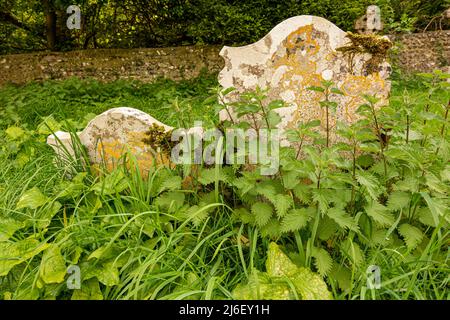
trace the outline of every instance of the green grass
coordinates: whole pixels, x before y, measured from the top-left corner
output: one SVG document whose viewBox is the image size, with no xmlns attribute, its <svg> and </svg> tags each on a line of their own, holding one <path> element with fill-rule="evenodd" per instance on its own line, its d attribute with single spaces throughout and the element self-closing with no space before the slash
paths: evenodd
<svg viewBox="0 0 450 320">
<path fill-rule="evenodd" d="M 179 82 L 159 80 L 151 84 L 123 81 L 105 84 L 74 79 L 61 82 L 48 82 L 0 88 L 0 266 L 0 299 L 232 299 L 232 290 L 240 283 L 245 283 L 254 270 L 264 270 L 268 245 L 274 238 L 263 235 L 259 226 L 245 222 L 235 209 L 247 206 L 250 196 L 243 197 L 223 181 L 201 185 L 199 189 L 183 188 L 181 182 L 183 168 L 154 170 L 145 179 L 139 175 L 139 171 L 122 168 L 102 176 L 92 175 L 77 163 L 69 179 L 67 168 L 55 166 L 53 150 L 44 143 L 49 130 L 41 124 L 44 119 L 54 128 L 81 130 L 93 116 L 114 107 L 125 106 L 137 108 L 172 126 L 190 125 L 196 120 L 215 121 L 215 109 L 203 101 L 217 91 L 216 76 L 204 76 L 194 80 Z M 426 205 L 419 193 L 429 194 L 435 210 L 446 217 L 437 227 L 430 223 L 423 225 L 409 217 L 408 221 L 419 227 L 424 240 L 415 248 L 405 245 L 404 240 L 392 224 L 392 242 L 388 245 L 372 245 L 363 235 L 345 230 L 337 231 L 331 242 L 317 241 L 316 245 L 326 247 L 335 263 L 332 271 L 323 275 L 335 299 L 449 299 L 448 240 L 448 199 L 440 199 L 448 193 L 448 168 L 445 164 L 448 157 L 442 149 L 427 163 L 427 155 L 434 154 L 442 123 L 436 118 L 444 116 L 440 106 L 448 102 L 448 92 L 438 90 L 430 96 L 427 87 L 417 78 L 406 79 L 396 78 L 393 83 L 392 109 L 400 114 L 409 110 L 405 104 L 410 102 L 416 132 L 422 127 L 421 109 L 429 103 L 428 122 L 436 121 L 436 125 L 424 132 L 430 138 L 422 143 L 419 138 L 411 142 L 418 152 L 409 154 L 418 158 L 423 153 L 422 171 L 416 171 L 412 159 L 404 159 L 397 155 L 390 158 L 389 169 L 401 176 L 415 175 L 427 177 L 419 192 L 411 192 L 411 208 Z M 303 230 L 275 237 L 295 263 L 319 271 L 322 263 L 315 256 L 313 264 L 304 262 L 309 230 Z M 358 186 L 357 194 L 362 204 L 369 188 L 383 190 L 384 177 L 375 166 L 367 171 L 375 179 Z M 82 277 L 82 290 L 67 290 L 66 268 L 70 265 L 80 265 Z M 378 265 L 382 271 L 382 287 L 378 290 L 366 288 L 366 270 L 369 265 Z M 410 152 L 401 137 L 404 119 L 400 115 L 393 126 L 393 147 Z M 14 244 L 35 241 L 36 245 L 48 246 L 43 253 L 30 254 L 30 249 L 15 252 Z M 17 264 L 9 268 L 4 256 L 16 259 Z M 241 172 L 226 168 L 226 173 L 241 178 Z M 392 197 L 392 190 L 385 190 L 383 196 Z M 344 243 L 350 244 L 351 251 L 343 250 Z M 362 254 L 363 260 L 357 264 L 357 255 Z M 438 180 L 430 178 L 432 172 Z"/>
</svg>

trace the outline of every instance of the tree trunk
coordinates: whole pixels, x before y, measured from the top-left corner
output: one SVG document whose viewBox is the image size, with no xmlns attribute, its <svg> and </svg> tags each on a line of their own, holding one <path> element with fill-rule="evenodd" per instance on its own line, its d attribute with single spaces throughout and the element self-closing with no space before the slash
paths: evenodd
<svg viewBox="0 0 450 320">
<path fill-rule="evenodd" d="M 46 23 L 46 29 L 47 45 L 50 50 L 54 51 L 56 48 L 56 36 L 57 38 L 56 31 L 56 13 L 52 3 L 51 4 L 51 0 L 42 0 L 42 4 L 43 4 Z"/>
</svg>

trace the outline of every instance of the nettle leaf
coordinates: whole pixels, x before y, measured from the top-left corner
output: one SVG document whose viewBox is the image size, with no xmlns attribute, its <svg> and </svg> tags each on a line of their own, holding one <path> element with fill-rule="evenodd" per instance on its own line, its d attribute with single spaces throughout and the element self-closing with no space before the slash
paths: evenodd
<svg viewBox="0 0 450 320">
<path fill-rule="evenodd" d="M 277 193 L 277 191 L 273 182 L 271 181 L 266 181 L 268 182 L 261 183 L 256 185 L 255 191 L 259 194 L 264 196 L 269 200 L 274 198 Z"/>
<path fill-rule="evenodd" d="M 312 252 L 312 256 L 314 259 L 314 263 L 318 271 L 321 275 L 326 275 L 328 274 L 332 267 L 333 261 L 330 255 L 325 249 L 321 248 L 313 247 Z"/>
<path fill-rule="evenodd" d="M 419 244 L 420 244 L 424 236 L 424 235 L 420 229 L 409 224 L 405 223 L 398 228 L 400 234 L 403 238 L 409 250 L 414 249 Z"/>
<path fill-rule="evenodd" d="M 6 276 L 13 267 L 35 256 L 48 247 L 48 243 L 42 243 L 35 239 L 27 239 L 16 242 L 0 242 L 0 276 Z"/>
<path fill-rule="evenodd" d="M 364 254 L 359 245 L 349 239 L 347 239 L 342 242 L 341 249 L 345 257 L 346 256 L 350 261 L 350 262 L 356 266 L 360 266 L 364 260 L 365 259 Z"/>
<path fill-rule="evenodd" d="M 301 201 L 306 204 L 310 204 L 312 200 L 312 188 L 308 185 L 299 183 L 293 190 L 294 194 L 300 201 Z"/>
<path fill-rule="evenodd" d="M 260 227 L 261 227 L 268 223 L 273 214 L 273 210 L 272 206 L 266 203 L 263 203 L 259 202 L 252 205 L 251 211 L 255 217 L 256 224 Z"/>
<path fill-rule="evenodd" d="M 164 193 L 157 198 L 155 200 L 154 204 L 159 207 L 163 209 L 170 210 L 168 211 L 173 212 L 177 210 L 183 206 L 185 198 L 185 194 L 183 192 L 171 191 L 172 192 L 168 192 Z"/>
<path fill-rule="evenodd" d="M 293 205 L 294 204 L 292 198 L 288 195 L 278 194 L 274 197 L 276 198 L 271 199 L 272 204 L 275 206 L 276 212 L 278 217 L 284 217 L 287 212 Z"/>
<path fill-rule="evenodd" d="M 342 209 L 338 208 L 330 208 L 327 212 L 328 217 L 329 217 L 335 221 L 341 228 L 348 229 L 357 232 L 359 231 L 359 227 L 356 221 L 346 212 Z"/>
<path fill-rule="evenodd" d="M 330 202 L 331 202 L 332 192 L 331 190 L 321 189 L 313 189 L 313 201 L 317 203 L 321 212 L 325 212 L 328 210 Z"/>
<path fill-rule="evenodd" d="M 163 191 L 167 191 L 167 190 L 171 191 L 175 190 L 179 190 L 181 189 L 182 179 L 180 176 L 172 176 L 170 177 L 169 177 L 163 181 L 158 190 L 158 193 L 162 193 Z"/>
<path fill-rule="evenodd" d="M 393 224 L 395 220 L 395 219 L 393 215 L 389 213 L 387 208 L 381 204 L 373 200 L 370 204 L 366 205 L 365 210 L 368 216 L 372 218 L 380 227 L 387 227 Z"/>
<path fill-rule="evenodd" d="M 404 208 L 408 206 L 410 202 L 411 198 L 411 196 L 409 193 L 400 191 L 394 191 L 389 197 L 387 204 L 387 208 L 391 211 L 396 211 Z"/>
<path fill-rule="evenodd" d="M 356 178 L 359 183 L 366 188 L 367 191 L 372 199 L 377 199 L 379 195 L 382 191 L 381 187 L 379 185 L 378 180 L 375 176 L 370 173 L 366 171 L 360 171 L 360 170 L 356 172 Z"/>
<path fill-rule="evenodd" d="M 426 226 L 437 227 L 437 225 L 430 210 L 426 207 L 422 207 L 422 208 L 417 209 L 417 212 L 418 220 Z"/>
<path fill-rule="evenodd" d="M 288 232 L 300 230 L 302 228 L 306 226 L 311 217 L 310 212 L 310 210 L 305 208 L 300 208 L 302 209 L 296 209 L 290 210 L 288 214 L 282 219 L 281 226 L 281 232 Z"/>
<path fill-rule="evenodd" d="M 447 192 L 448 190 L 448 186 L 442 182 L 440 180 L 438 177 L 431 173 L 427 173 L 425 176 L 426 181 L 426 185 L 430 188 L 430 190 L 443 194 Z"/>
<path fill-rule="evenodd" d="M 280 222 L 277 220 L 279 219 L 271 218 L 268 223 L 261 227 L 260 231 L 262 236 L 264 237 L 275 238 L 280 236 L 281 234 L 281 227 Z"/>
<path fill-rule="evenodd" d="M 39 270 L 40 277 L 46 284 L 55 283 L 59 283 L 63 282 L 66 274 L 66 268 L 65 261 L 61 253 L 59 246 L 52 243 L 44 252 Z"/>
<path fill-rule="evenodd" d="M 254 224 L 255 222 L 255 216 L 250 213 L 246 208 L 237 208 L 239 209 L 234 209 L 233 214 L 237 216 L 244 224 Z"/>
<path fill-rule="evenodd" d="M 325 241 L 329 239 L 338 231 L 339 227 L 336 222 L 328 217 L 326 215 L 324 218 L 320 220 L 317 232 L 318 238 L 324 241 Z"/>
<path fill-rule="evenodd" d="M 35 209 L 36 209 L 44 205 L 50 201 L 50 199 L 43 194 L 42 193 L 37 187 L 33 187 L 33 188 L 25 192 L 20 198 L 17 204 L 16 209 L 26 208 Z"/>
<path fill-rule="evenodd" d="M 223 169 L 216 170 L 216 168 L 202 168 L 200 171 L 198 181 L 203 185 L 207 185 L 213 183 L 217 180 L 219 181 L 228 182 L 229 178 L 227 174 L 225 173 Z"/>
</svg>

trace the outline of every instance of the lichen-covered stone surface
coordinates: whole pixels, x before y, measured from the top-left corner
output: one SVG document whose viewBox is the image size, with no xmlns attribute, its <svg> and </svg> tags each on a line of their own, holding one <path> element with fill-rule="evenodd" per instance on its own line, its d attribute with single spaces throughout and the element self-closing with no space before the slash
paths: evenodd
<svg viewBox="0 0 450 320">
<path fill-rule="evenodd" d="M 298 16 L 286 20 L 278 25 L 268 34 L 256 43 L 241 47 L 224 47 L 219 54 L 225 59 L 225 68 L 219 73 L 219 82 L 224 88 L 233 87 L 237 89 L 225 97 L 225 102 L 235 102 L 241 93 L 254 89 L 258 86 L 262 88 L 269 88 L 268 101 L 283 99 L 289 106 L 277 110 L 283 121 L 277 126 L 283 130 L 297 127 L 299 123 L 317 119 L 321 120 L 323 131 L 326 124 L 325 120 L 326 114 L 325 109 L 320 107 L 320 101 L 324 98 L 323 93 L 307 89 L 312 86 L 321 86 L 324 80 L 331 80 L 345 95 L 332 95 L 330 99 L 339 103 L 335 114 L 331 114 L 330 124 L 331 132 L 331 141 L 335 140 L 334 134 L 337 120 L 350 123 L 358 119 L 356 109 L 365 102 L 361 95 L 375 95 L 381 99 L 377 107 L 388 103 L 391 85 L 388 80 L 391 70 L 390 64 L 383 59 L 375 72 L 367 67 L 367 62 L 371 60 L 372 54 L 366 52 L 350 55 L 341 52 L 337 49 L 352 44 L 346 33 L 325 19 L 313 16 Z M 220 115 L 222 121 L 228 118 L 227 112 L 223 109 Z"/>
<path fill-rule="evenodd" d="M 145 113 L 136 109 L 123 107 L 110 109 L 91 120 L 87 126 L 82 132 L 78 133 L 79 140 L 86 149 L 91 163 L 98 166 L 105 166 L 109 171 L 116 167 L 119 163 L 123 163 L 123 155 L 128 152 L 136 158 L 136 162 L 143 174 L 156 164 L 169 164 L 169 154 L 160 151 L 156 146 L 152 147 L 143 141 L 147 138 L 146 134 L 152 126 L 156 125 L 163 128 L 167 132 L 171 131 L 173 128 L 162 123 Z M 66 153 L 61 146 L 62 143 L 71 155 L 74 155 L 73 144 L 70 134 L 60 131 L 48 137 L 47 143 L 52 146 L 59 155 L 63 157 Z"/>
</svg>

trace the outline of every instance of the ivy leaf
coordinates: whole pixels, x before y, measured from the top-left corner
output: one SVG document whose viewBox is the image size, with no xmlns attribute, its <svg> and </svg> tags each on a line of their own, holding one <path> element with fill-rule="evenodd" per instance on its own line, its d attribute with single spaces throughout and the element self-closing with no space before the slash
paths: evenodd
<svg viewBox="0 0 450 320">
<path fill-rule="evenodd" d="M 409 250 L 414 249 L 419 244 L 420 244 L 424 236 L 424 235 L 420 229 L 409 224 L 405 223 L 398 228 L 400 234 L 403 238 Z"/>
<path fill-rule="evenodd" d="M 16 209 L 26 208 L 35 209 L 36 209 L 46 204 L 50 199 L 43 195 L 41 191 L 37 187 L 33 187 L 33 188 L 27 191 L 22 195 L 17 204 Z"/>
<path fill-rule="evenodd" d="M 338 224 L 341 228 L 346 229 L 348 229 L 357 232 L 359 231 L 359 227 L 355 220 L 347 213 L 342 209 L 338 208 L 334 207 L 336 208 L 332 208 L 327 211 L 327 215 Z"/>
<path fill-rule="evenodd" d="M 314 263 L 318 271 L 321 275 L 327 275 L 331 269 L 333 261 L 330 255 L 325 249 L 321 248 L 313 247 L 312 252 L 312 256 L 315 258 Z"/>
<path fill-rule="evenodd" d="M 273 211 L 272 207 L 268 204 L 259 202 L 252 205 L 251 211 L 254 215 L 255 216 L 255 220 L 258 226 L 261 227 L 268 223 L 271 217 L 272 217 Z"/>
<path fill-rule="evenodd" d="M 283 219 L 281 223 L 281 232 L 288 232 L 300 230 L 302 228 L 306 226 L 311 216 L 309 210 L 304 208 L 300 208 L 302 209 L 294 209 L 289 212 Z"/>
<path fill-rule="evenodd" d="M 375 201 L 371 201 L 373 203 L 366 205 L 365 210 L 368 216 L 372 218 L 380 227 L 387 227 L 393 224 L 395 220 L 393 215 L 389 213 L 387 208 L 379 203 Z"/>
<path fill-rule="evenodd" d="M 40 277 L 46 284 L 55 283 L 59 283 L 63 282 L 66 274 L 66 267 L 64 258 L 61 254 L 59 246 L 55 244 L 51 244 L 44 252 L 39 270 Z"/>
</svg>

